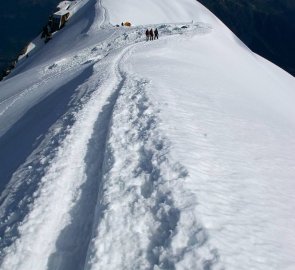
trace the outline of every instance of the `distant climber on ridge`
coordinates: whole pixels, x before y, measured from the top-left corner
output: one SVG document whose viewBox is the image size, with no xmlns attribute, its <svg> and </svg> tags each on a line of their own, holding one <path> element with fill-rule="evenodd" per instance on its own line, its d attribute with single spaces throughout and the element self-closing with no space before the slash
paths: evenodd
<svg viewBox="0 0 295 270">
<path fill-rule="evenodd" d="M 153 40 L 154 38 L 154 33 L 152 29 L 151 28 L 149 32 L 150 38 L 150 40 Z"/>
<path fill-rule="evenodd" d="M 147 29 L 145 33 L 146 37 L 146 41 L 150 40 L 149 39 L 149 37 L 150 33 L 148 29 Z"/>
<path fill-rule="evenodd" d="M 155 38 L 156 39 L 158 39 L 158 32 L 157 27 L 154 32 Z"/>
</svg>

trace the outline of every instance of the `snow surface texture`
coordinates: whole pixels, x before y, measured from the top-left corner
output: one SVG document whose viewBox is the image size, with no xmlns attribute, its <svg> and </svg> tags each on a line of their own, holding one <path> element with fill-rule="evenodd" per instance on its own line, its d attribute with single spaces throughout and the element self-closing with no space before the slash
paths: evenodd
<svg viewBox="0 0 295 270">
<path fill-rule="evenodd" d="M 45 45 L 36 38 L 32 44 L 29 58 L 21 58 L 16 69 L 0 85 L 0 205 L 0 268 L 4 270 L 51 269 L 69 270 L 78 269 L 267 269 L 295 269 L 295 219 L 294 214 L 295 139 L 294 78 L 249 50 L 212 14 L 194 0 L 143 0 L 105 1 L 79 0 L 70 5 L 71 18 L 65 28 L 53 35 L 53 39 Z M 146 43 L 144 32 L 147 27 L 158 27 L 161 39 Z M 129 20 L 136 27 L 128 28 L 111 26 Z"/>
</svg>

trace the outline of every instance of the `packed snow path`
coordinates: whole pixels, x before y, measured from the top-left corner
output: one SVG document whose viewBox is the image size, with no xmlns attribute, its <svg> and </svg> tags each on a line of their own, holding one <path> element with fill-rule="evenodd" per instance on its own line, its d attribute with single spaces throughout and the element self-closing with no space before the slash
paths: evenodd
<svg viewBox="0 0 295 270">
<path fill-rule="evenodd" d="M 204 20 L 188 23 L 196 7 L 188 0 L 168 10 L 170 0 L 163 0 L 164 10 L 152 1 L 142 1 L 156 10 L 155 22 L 176 22 L 137 26 L 130 28 L 114 27 L 110 24 L 132 15 L 126 12 L 126 6 L 141 9 L 131 0 L 125 0 L 125 7 L 112 0 L 105 0 L 106 10 L 99 1 L 81 0 L 72 7 L 74 15 L 70 23 L 45 46 L 37 46 L 28 59 L 23 59 L 8 79 L 0 84 L 0 163 L 1 182 L 0 213 L 0 263 L 3 270 L 52 269 L 69 270 L 98 269 L 292 269 L 292 241 L 285 246 L 285 230 L 280 240 L 273 234 L 281 232 L 282 224 L 287 221 L 286 229 L 291 231 L 294 219 L 286 217 L 294 201 L 289 189 L 294 172 L 292 160 L 281 155 L 295 150 L 294 133 L 287 118 L 280 118 L 290 107 L 283 98 L 288 92 L 287 82 L 293 81 L 280 71 L 259 61 L 241 44 L 231 52 L 233 36 L 225 31 L 216 43 L 216 28 L 223 29 L 205 12 Z M 249 73 L 249 81 L 265 76 L 259 86 L 272 94 L 272 84 L 287 90 L 279 95 L 286 111 L 276 107 L 275 114 L 257 109 L 252 115 L 247 105 L 248 99 L 253 103 L 253 96 L 246 91 L 236 92 L 244 78 L 240 76 L 231 59 L 231 53 L 239 59 L 235 64 Z M 144 32 L 147 27 L 158 27 L 161 35 L 159 41 L 145 42 Z M 230 141 L 234 139 L 240 148 L 247 147 L 247 151 L 231 151 Z M 280 186 L 281 197 L 267 185 L 270 181 Z M 141 24 L 150 23 L 146 16 L 133 17 Z M 259 96 L 254 100 L 265 108 L 269 107 L 267 99 L 260 103 Z M 257 152 L 262 152 L 255 160 L 257 168 L 250 158 Z M 275 79 L 265 84 L 269 78 L 264 74 L 274 74 Z M 200 44 L 196 53 L 192 44 Z M 229 75 L 223 69 L 228 70 L 238 78 Z M 262 141 L 267 141 L 268 149 L 263 146 Z M 287 183 L 281 186 L 280 177 Z M 197 73 L 191 69 L 200 66 Z M 273 116 L 265 119 L 266 112 Z M 229 68 L 222 66 L 227 60 Z M 271 165 L 274 170 L 266 174 Z M 272 126 L 281 128 L 274 132 Z M 226 80 L 219 79 L 227 76 L 231 77 Z M 269 156 L 277 157 L 272 162 Z M 290 240 L 295 235 L 288 233 Z M 277 74 L 286 79 L 281 81 Z M 265 208 L 271 213 L 265 215 Z M 225 60 L 219 55 L 221 50 Z M 206 56 L 196 57 L 198 53 Z"/>
</svg>

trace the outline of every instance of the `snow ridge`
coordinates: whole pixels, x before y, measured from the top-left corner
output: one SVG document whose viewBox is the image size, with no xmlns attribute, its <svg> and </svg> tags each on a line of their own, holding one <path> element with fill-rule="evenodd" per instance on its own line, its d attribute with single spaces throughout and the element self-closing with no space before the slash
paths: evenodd
<svg viewBox="0 0 295 270">
<path fill-rule="evenodd" d="M 292 193 L 294 169 L 292 163 L 294 155 L 294 79 L 282 71 L 253 54 L 209 12 L 196 1 L 190 0 L 173 1 L 139 0 L 103 0 L 107 8 L 102 7 L 102 0 L 80 0 L 72 7 L 75 14 L 64 28 L 56 33 L 48 45 L 36 46 L 30 53 L 30 57 L 22 59 L 10 76 L 0 83 L 0 171 L 1 175 L 0 220 L 0 262 L 2 270 L 77 270 L 120 269 L 124 270 L 245 269 L 291 269 L 294 264 L 294 218 L 289 216 L 295 201 Z M 156 27 L 160 30 L 160 40 L 145 43 L 145 29 Z M 129 28 L 113 26 L 129 19 L 137 25 Z M 146 14 L 142 14 L 143 6 L 147 7 Z"/>
<path fill-rule="evenodd" d="M 89 46 L 73 54 L 69 54 L 60 60 L 38 66 L 39 81 L 17 94 L 6 99 L 11 103 L 7 111 L 16 103 L 24 99 L 42 86 L 47 86 L 53 79 L 61 77 L 64 72 L 72 74 L 73 78 L 49 97 L 49 105 L 54 94 L 58 100 L 60 92 L 70 108 L 67 112 L 60 111 L 59 115 L 49 119 L 47 136 L 41 136 L 33 143 L 39 145 L 15 173 L 5 191 L 1 195 L 1 224 L 0 228 L 3 236 L 1 243 L 1 257 L 3 269 L 27 269 L 37 264 L 42 270 L 47 264 L 50 268 L 71 269 L 78 265 L 83 266 L 90 237 L 88 230 L 92 225 L 93 219 L 92 214 L 84 215 L 87 207 L 93 208 L 98 194 L 93 194 L 95 187 L 100 181 L 98 175 L 102 174 L 99 160 L 103 160 L 102 156 L 94 163 L 98 165 L 91 169 L 87 169 L 87 165 L 94 161 L 87 159 L 91 156 L 89 148 L 81 146 L 93 142 L 90 138 L 91 133 L 86 134 L 86 130 L 95 130 L 96 122 L 100 124 L 97 131 L 100 141 L 104 141 L 108 132 L 105 128 L 112 114 L 112 109 L 126 80 L 124 73 L 119 70 L 116 64 L 125 52 L 125 48 L 144 39 L 142 26 L 131 29 L 119 29 L 115 32 L 111 30 L 104 40 L 95 45 Z M 188 24 L 181 32 L 177 23 L 159 26 L 164 35 L 172 35 L 195 31 L 201 34 L 210 32 L 210 26 L 199 24 Z M 65 249 L 63 245 L 75 245 L 70 243 L 71 235 L 79 242 L 79 247 L 72 251 Z M 79 161 L 74 158 L 68 169 L 64 158 L 68 155 L 73 158 L 79 155 L 74 152 L 80 151 Z M 28 116 L 36 113 L 45 106 L 46 100 L 28 112 Z M 42 232 L 46 228 L 52 228 L 47 232 L 48 236 L 45 242 Z M 84 137 L 77 139 L 79 129 L 85 130 Z M 95 153 L 104 151 L 104 144 L 100 143 Z M 88 203 L 81 194 L 90 194 L 91 199 Z M 62 190 L 67 190 L 67 196 L 62 198 Z M 33 239 L 36 243 L 33 249 L 29 248 Z M 71 177 L 72 185 L 63 181 Z M 96 117 L 101 107 L 102 116 Z M 58 212 L 58 207 L 62 207 L 63 211 Z M 95 111 L 91 110 L 91 106 L 96 107 Z M 26 264 L 22 262 L 26 255 Z M 59 185 L 59 192 L 54 191 Z M 84 122 L 89 126 L 82 127 Z M 147 184 L 145 193 L 149 191 Z M 53 204 L 49 201 L 54 197 Z M 79 234 L 79 228 L 84 232 Z M 98 79 L 96 73 L 101 74 Z M 95 99 L 99 100 L 95 106 Z M 38 263 L 34 260 L 38 256 Z M 64 95 L 66 90 L 68 96 Z M 46 212 L 42 210 L 48 208 Z"/>
</svg>

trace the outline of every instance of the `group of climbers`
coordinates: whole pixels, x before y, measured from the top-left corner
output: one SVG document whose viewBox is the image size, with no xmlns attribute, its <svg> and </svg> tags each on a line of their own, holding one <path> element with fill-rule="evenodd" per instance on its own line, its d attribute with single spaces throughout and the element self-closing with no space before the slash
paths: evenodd
<svg viewBox="0 0 295 270">
<path fill-rule="evenodd" d="M 153 31 L 152 27 L 150 30 L 148 28 L 145 33 L 146 35 L 146 39 L 147 41 L 152 40 L 158 39 L 158 34 L 159 36 L 157 28 Z"/>
<path fill-rule="evenodd" d="M 158 39 L 159 37 L 159 33 L 157 28 L 156 27 L 154 31 L 151 27 L 151 29 L 146 29 L 145 33 L 146 37 L 146 41 Z M 123 26 L 127 26 L 130 27 L 131 25 L 131 23 L 129 22 L 122 22 L 121 24 L 122 28 Z M 117 24 L 116 27 L 120 27 L 121 26 Z"/>
</svg>

